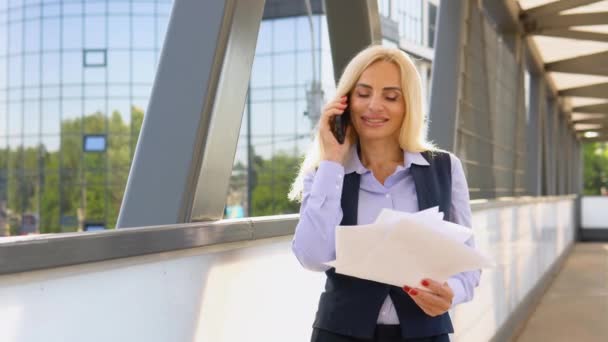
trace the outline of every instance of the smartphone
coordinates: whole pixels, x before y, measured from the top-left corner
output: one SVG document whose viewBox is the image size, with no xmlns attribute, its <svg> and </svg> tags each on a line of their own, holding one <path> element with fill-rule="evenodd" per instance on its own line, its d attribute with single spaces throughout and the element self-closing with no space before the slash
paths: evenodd
<svg viewBox="0 0 608 342">
<path fill-rule="evenodd" d="M 350 108 L 347 106 L 344 111 L 342 115 L 336 115 L 333 119 L 332 132 L 340 144 L 344 143 L 346 136 L 346 131 L 347 127 L 350 123 Z M 349 98 L 347 95 L 347 104 L 349 103 Z"/>
</svg>

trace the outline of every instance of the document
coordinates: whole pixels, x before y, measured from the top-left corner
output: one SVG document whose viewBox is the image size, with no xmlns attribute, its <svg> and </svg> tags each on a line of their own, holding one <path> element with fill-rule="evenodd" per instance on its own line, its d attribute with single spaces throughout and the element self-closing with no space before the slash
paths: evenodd
<svg viewBox="0 0 608 342">
<path fill-rule="evenodd" d="M 443 220 L 443 213 L 437 207 L 414 213 L 405 213 L 384 208 L 374 223 L 366 225 L 350 226 L 338 226 L 336 230 L 336 260 L 325 264 L 335 268 L 338 273 L 401 287 L 405 285 L 416 288 L 424 278 L 429 278 L 443 283 L 450 277 L 458 273 L 492 266 L 493 262 L 479 251 L 464 244 L 472 235 L 472 229 Z"/>
</svg>

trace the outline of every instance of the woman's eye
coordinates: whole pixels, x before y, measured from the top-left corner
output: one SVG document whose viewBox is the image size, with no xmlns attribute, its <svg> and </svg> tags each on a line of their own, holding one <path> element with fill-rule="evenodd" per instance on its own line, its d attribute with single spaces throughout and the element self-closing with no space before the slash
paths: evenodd
<svg viewBox="0 0 608 342">
<path fill-rule="evenodd" d="M 359 93 L 357 94 L 359 98 L 360 97 L 364 98 L 369 97 L 369 94 L 363 93 Z"/>
<path fill-rule="evenodd" d="M 397 99 L 396 95 L 395 97 L 387 97 L 385 98 L 389 101 L 396 101 Z"/>
</svg>

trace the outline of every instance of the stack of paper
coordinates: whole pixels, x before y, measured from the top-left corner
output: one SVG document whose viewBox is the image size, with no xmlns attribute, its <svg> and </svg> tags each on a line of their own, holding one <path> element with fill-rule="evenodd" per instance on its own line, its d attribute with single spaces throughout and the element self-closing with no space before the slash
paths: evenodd
<svg viewBox="0 0 608 342">
<path fill-rule="evenodd" d="M 491 266 L 492 262 L 477 250 L 465 244 L 472 234 L 471 229 L 443 220 L 443 215 L 437 207 L 415 213 L 406 213 L 384 208 L 374 223 L 366 225 L 350 226 L 338 226 L 336 230 L 336 260 L 325 264 L 335 267 L 337 273 L 343 274 L 402 287 L 405 285 L 417 287 L 422 279 L 429 278 L 443 283 L 451 276 L 464 271 L 474 270 Z"/>
</svg>

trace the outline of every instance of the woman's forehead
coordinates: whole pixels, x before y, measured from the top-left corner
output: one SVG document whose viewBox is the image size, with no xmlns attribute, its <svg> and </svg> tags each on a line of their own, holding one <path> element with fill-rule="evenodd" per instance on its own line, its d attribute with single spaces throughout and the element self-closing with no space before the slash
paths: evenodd
<svg viewBox="0 0 608 342">
<path fill-rule="evenodd" d="M 381 87 L 389 86 L 387 85 L 390 84 L 390 86 L 397 87 L 400 85 L 400 71 L 398 66 L 391 62 L 383 61 L 379 61 L 372 64 L 365 69 L 362 73 L 357 83 L 363 83 L 372 86 L 374 86 L 380 83 L 385 84 Z"/>
</svg>

